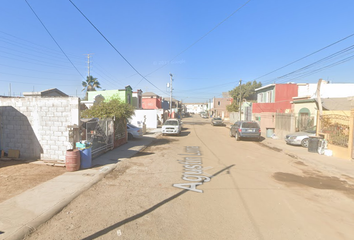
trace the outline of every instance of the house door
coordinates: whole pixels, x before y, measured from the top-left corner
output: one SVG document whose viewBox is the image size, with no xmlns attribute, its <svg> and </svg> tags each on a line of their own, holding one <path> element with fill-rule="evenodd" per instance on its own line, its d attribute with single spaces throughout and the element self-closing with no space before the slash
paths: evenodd
<svg viewBox="0 0 354 240">
<path fill-rule="evenodd" d="M 309 120 L 309 115 L 306 113 L 300 113 L 299 116 L 299 131 L 303 131 L 307 129 L 308 124 Z"/>
<path fill-rule="evenodd" d="M 298 120 L 298 130 L 301 131 L 307 130 L 310 126 L 311 122 L 310 116 L 310 112 L 307 108 L 303 108 L 299 111 Z"/>
</svg>

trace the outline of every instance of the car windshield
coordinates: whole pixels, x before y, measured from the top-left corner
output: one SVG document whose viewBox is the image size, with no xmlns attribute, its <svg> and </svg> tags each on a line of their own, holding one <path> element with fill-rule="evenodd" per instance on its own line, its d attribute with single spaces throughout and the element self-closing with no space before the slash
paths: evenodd
<svg viewBox="0 0 354 240">
<path fill-rule="evenodd" d="M 309 128 L 303 132 L 310 133 L 316 133 L 316 126 Z"/>
<path fill-rule="evenodd" d="M 169 120 L 165 122 L 164 125 L 178 125 L 178 121 L 169 121 Z"/>
<path fill-rule="evenodd" d="M 136 126 L 131 124 L 127 124 L 128 127 L 131 128 L 139 128 Z"/>
<path fill-rule="evenodd" d="M 242 124 L 242 128 L 259 128 L 258 124 L 254 122 L 246 122 Z"/>
<path fill-rule="evenodd" d="M 214 120 L 223 120 L 220 118 L 214 118 Z"/>
</svg>

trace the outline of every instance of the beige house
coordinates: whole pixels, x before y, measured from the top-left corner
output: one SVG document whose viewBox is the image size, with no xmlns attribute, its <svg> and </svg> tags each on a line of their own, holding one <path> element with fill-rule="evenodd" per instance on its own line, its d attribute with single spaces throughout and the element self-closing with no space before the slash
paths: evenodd
<svg viewBox="0 0 354 240">
<path fill-rule="evenodd" d="M 228 94 L 230 93 L 222 93 L 223 97 L 221 98 L 213 98 L 213 106 L 211 110 L 211 114 L 214 116 L 217 116 L 222 118 L 223 119 L 228 119 L 230 116 L 229 112 L 227 110 L 227 106 L 232 104 L 232 97 Z"/>
</svg>

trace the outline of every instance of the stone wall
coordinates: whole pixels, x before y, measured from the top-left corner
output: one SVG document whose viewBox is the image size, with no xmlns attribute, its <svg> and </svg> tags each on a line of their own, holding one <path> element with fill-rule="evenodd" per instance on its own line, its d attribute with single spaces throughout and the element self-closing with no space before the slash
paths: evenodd
<svg viewBox="0 0 354 240">
<path fill-rule="evenodd" d="M 20 150 L 20 158 L 25 159 L 60 160 L 65 160 L 66 150 L 72 148 L 72 144 L 74 140 L 75 135 L 69 126 L 79 125 L 80 116 L 79 109 L 79 103 L 80 99 L 76 97 L 34 97 L 14 98 L 0 97 L 0 148 L 6 152 L 10 149 Z"/>
</svg>

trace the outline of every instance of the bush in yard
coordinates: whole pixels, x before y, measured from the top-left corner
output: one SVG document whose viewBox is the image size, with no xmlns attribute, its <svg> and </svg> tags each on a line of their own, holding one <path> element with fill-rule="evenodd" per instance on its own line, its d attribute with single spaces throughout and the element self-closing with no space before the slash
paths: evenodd
<svg viewBox="0 0 354 240">
<path fill-rule="evenodd" d="M 123 119 L 128 119 L 132 116 L 134 115 L 134 107 L 126 103 L 121 102 L 118 98 L 112 98 L 107 102 L 102 102 L 96 105 L 93 105 L 92 107 L 81 112 L 81 117 L 84 118 L 97 118 L 104 119 L 108 118 Z"/>
</svg>

